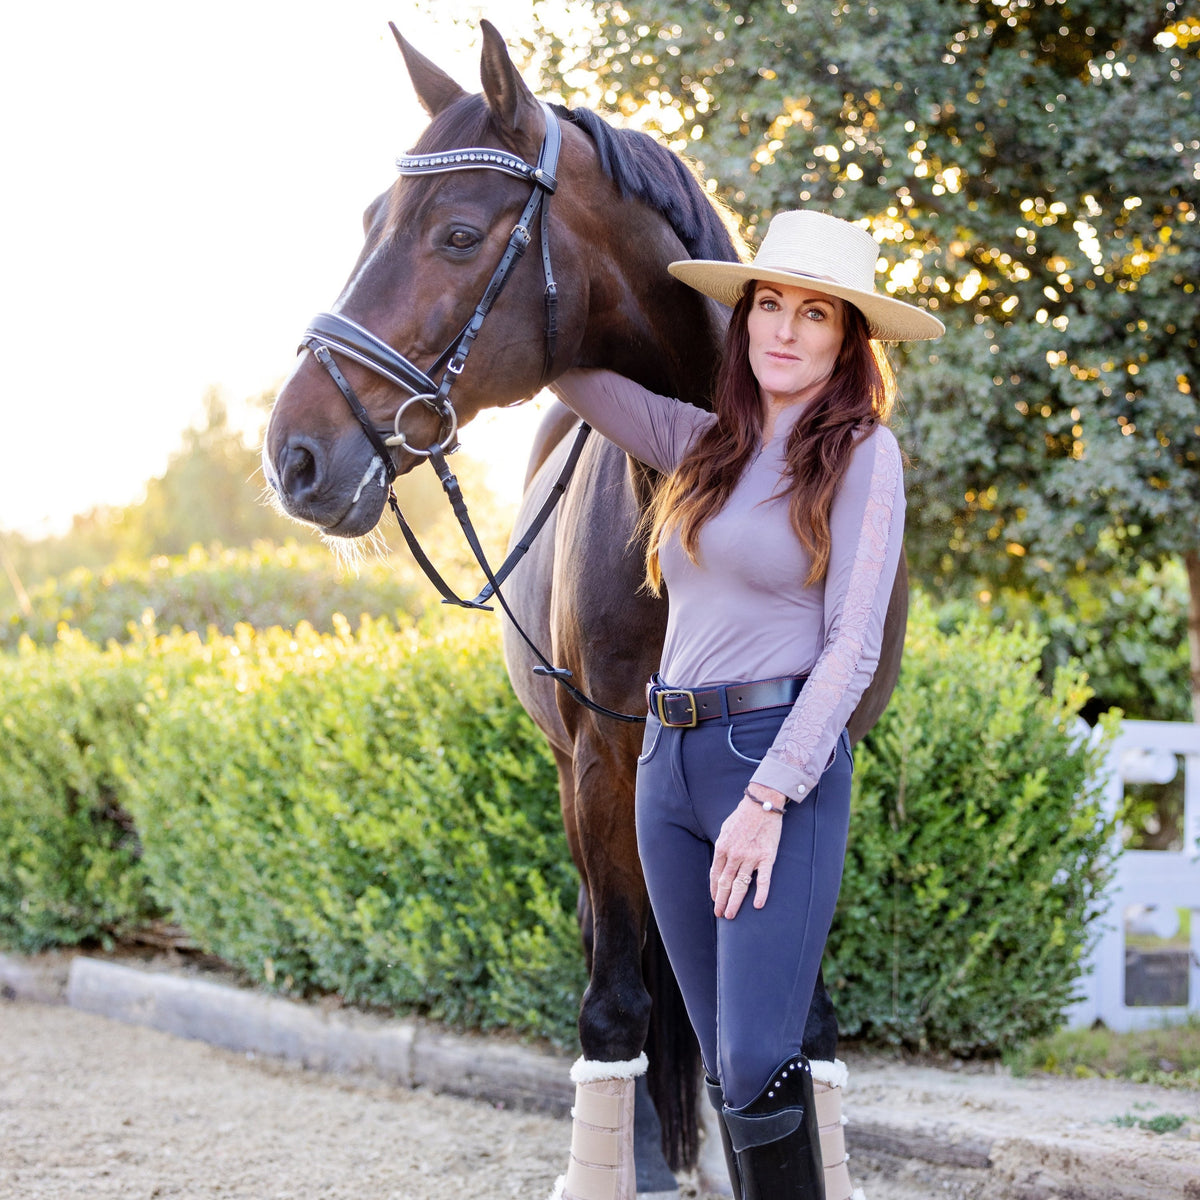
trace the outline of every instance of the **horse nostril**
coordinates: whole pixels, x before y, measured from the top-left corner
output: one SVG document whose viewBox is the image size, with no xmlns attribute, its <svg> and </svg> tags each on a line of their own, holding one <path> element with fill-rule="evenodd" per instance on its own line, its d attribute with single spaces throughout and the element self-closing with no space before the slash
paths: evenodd
<svg viewBox="0 0 1200 1200">
<path fill-rule="evenodd" d="M 309 501 L 318 487 L 320 476 L 320 463 L 315 446 L 306 439 L 297 437 L 290 439 L 283 449 L 279 466 L 283 494 L 293 501 Z"/>
</svg>

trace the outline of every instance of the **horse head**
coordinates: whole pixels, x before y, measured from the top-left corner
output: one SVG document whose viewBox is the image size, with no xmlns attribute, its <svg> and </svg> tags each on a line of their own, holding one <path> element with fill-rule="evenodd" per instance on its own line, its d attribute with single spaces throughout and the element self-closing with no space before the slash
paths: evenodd
<svg viewBox="0 0 1200 1200">
<path fill-rule="evenodd" d="M 314 319 L 296 364 L 274 405 L 263 448 L 264 473 L 286 513 L 340 537 L 355 537 L 372 529 L 382 513 L 392 476 L 416 466 L 424 449 L 452 444 L 455 429 L 486 407 L 519 403 L 571 365 L 607 365 L 680 396 L 703 389 L 688 376 L 710 364 L 722 315 L 666 274 L 665 264 L 696 249 L 671 227 L 692 218 L 712 240 L 711 213 L 701 195 L 696 214 L 669 215 L 630 191 L 626 175 L 647 176 L 646 163 L 605 161 L 655 156 L 650 139 L 621 143 L 591 114 L 575 114 L 540 103 L 521 78 L 499 33 L 484 20 L 480 93 L 469 94 L 393 29 L 417 97 L 432 120 L 410 155 L 401 157 L 399 178 L 365 209 L 363 248 L 331 312 Z M 552 166 L 544 160 L 551 143 L 562 142 Z"/>
</svg>

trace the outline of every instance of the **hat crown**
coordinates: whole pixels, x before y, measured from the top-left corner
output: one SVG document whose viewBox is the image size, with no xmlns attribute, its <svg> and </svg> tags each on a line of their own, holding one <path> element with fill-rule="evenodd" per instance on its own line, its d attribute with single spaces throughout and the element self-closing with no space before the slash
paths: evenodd
<svg viewBox="0 0 1200 1200">
<path fill-rule="evenodd" d="M 873 236 L 860 227 L 825 213 L 801 210 L 782 212 L 773 217 L 753 263 L 755 267 L 804 276 L 867 292 L 874 290 L 879 247 Z"/>
<path fill-rule="evenodd" d="M 779 213 L 772 219 L 753 262 L 718 260 L 681 260 L 667 265 L 671 275 L 731 309 L 739 303 L 754 280 L 805 288 L 841 299 L 854 307 L 865 317 L 870 337 L 886 341 L 937 338 L 945 331 L 940 319 L 914 305 L 875 290 L 875 278 L 881 250 L 872 235 L 862 227 L 820 211 L 794 210 Z"/>
</svg>

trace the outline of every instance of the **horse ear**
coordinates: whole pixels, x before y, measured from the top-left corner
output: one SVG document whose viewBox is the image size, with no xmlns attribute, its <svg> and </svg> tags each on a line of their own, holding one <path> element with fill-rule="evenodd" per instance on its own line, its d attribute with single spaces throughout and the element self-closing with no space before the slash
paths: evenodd
<svg viewBox="0 0 1200 1200">
<path fill-rule="evenodd" d="M 394 23 L 389 22 L 389 26 L 402 53 L 418 100 L 431 118 L 436 116 L 468 93 L 440 68 L 416 50 L 400 33 Z"/>
<path fill-rule="evenodd" d="M 536 129 L 540 108 L 534 96 L 514 66 L 503 38 L 491 22 L 481 18 L 483 41 L 481 61 L 481 77 L 485 99 L 495 118 L 506 128 L 518 133 Z"/>
</svg>

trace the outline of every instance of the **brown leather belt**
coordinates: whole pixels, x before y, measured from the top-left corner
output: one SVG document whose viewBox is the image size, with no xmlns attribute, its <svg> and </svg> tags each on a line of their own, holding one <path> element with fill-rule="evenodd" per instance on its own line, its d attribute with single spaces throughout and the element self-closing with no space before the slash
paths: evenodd
<svg viewBox="0 0 1200 1200">
<path fill-rule="evenodd" d="M 732 715 L 790 704 L 798 697 L 808 676 L 778 678 L 699 689 L 668 688 L 652 681 L 647 688 L 648 707 L 666 727 L 694 728 L 700 721 L 720 717 L 726 712 Z"/>
</svg>

